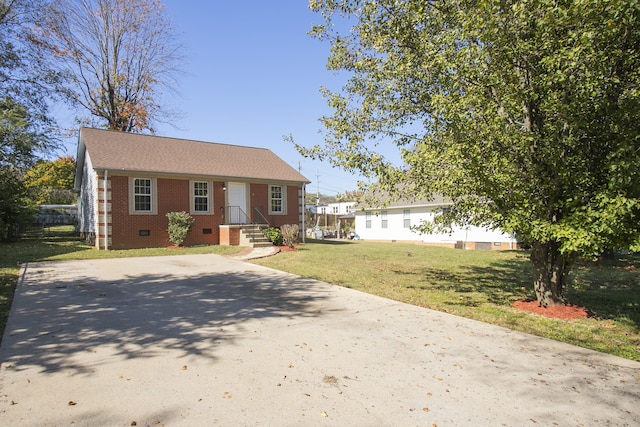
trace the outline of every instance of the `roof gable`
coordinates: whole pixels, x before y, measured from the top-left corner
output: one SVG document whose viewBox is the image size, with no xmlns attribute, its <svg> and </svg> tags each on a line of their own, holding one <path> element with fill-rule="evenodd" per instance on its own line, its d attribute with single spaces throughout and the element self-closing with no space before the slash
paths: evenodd
<svg viewBox="0 0 640 427">
<path fill-rule="evenodd" d="M 309 180 L 268 149 L 206 142 L 90 128 L 81 128 L 79 139 L 79 155 L 82 145 L 90 155 L 94 169 L 102 170 L 150 173 L 160 173 L 245 179 L 268 180 L 308 183 Z"/>
</svg>

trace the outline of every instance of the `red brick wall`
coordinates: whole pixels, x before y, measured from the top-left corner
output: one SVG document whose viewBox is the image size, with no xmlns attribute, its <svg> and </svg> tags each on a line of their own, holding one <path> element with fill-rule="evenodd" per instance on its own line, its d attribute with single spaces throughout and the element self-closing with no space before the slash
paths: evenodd
<svg viewBox="0 0 640 427">
<path fill-rule="evenodd" d="M 174 211 L 190 211 L 189 203 L 190 185 L 188 179 L 177 179 L 157 178 L 157 214 L 149 215 L 129 214 L 129 181 L 127 176 L 111 176 L 112 206 L 112 238 L 111 249 L 126 249 L 150 247 L 164 247 L 173 244 L 169 241 L 167 231 L 168 221 L 165 214 Z M 219 232 L 218 227 L 221 221 L 219 208 L 224 205 L 224 195 L 221 184 L 213 182 L 213 210 L 211 215 L 191 214 L 195 221 L 192 228 L 183 244 L 189 246 L 201 244 L 219 244 Z M 139 236 L 139 230 L 149 230 L 149 236 Z M 203 229 L 211 229 L 211 234 L 203 234 Z"/>
<path fill-rule="evenodd" d="M 127 249 L 151 247 L 163 247 L 172 245 L 168 238 L 166 213 L 174 211 L 190 211 L 190 179 L 157 178 L 157 214 L 129 214 L 129 178 L 125 176 L 110 176 L 111 186 L 111 238 L 110 249 Z M 225 195 L 221 181 L 213 182 L 213 197 L 212 213 L 208 215 L 191 214 L 195 221 L 192 228 L 183 244 L 187 246 L 202 244 L 220 244 L 220 233 L 219 226 L 223 221 Z M 287 186 L 287 215 L 268 215 L 269 197 L 267 184 L 250 184 L 250 196 L 251 210 L 255 207 L 262 207 L 262 211 L 272 226 L 278 227 L 287 224 L 300 224 L 299 202 L 299 186 Z M 149 230 L 149 236 L 139 236 L 140 230 Z M 211 234 L 204 234 L 202 229 L 211 229 Z M 253 219 L 260 223 L 258 218 Z"/>
<path fill-rule="evenodd" d="M 261 207 L 263 214 L 272 226 L 277 227 L 287 224 L 300 224 L 299 187 L 290 185 L 286 186 L 287 193 L 286 198 L 287 206 L 285 215 L 270 215 L 269 212 L 270 203 L 269 198 L 269 188 L 268 184 L 251 184 L 250 189 L 250 195 L 251 210 L 254 207 Z M 260 219 L 253 217 L 254 221 L 260 222 Z"/>
<path fill-rule="evenodd" d="M 250 184 L 250 207 L 252 219 L 254 222 L 261 223 L 263 222 L 261 218 L 254 213 L 254 208 L 260 208 L 260 210 L 266 219 L 270 221 L 268 213 L 269 206 L 268 201 L 268 193 L 267 195 L 268 186 L 265 184 Z"/>
</svg>

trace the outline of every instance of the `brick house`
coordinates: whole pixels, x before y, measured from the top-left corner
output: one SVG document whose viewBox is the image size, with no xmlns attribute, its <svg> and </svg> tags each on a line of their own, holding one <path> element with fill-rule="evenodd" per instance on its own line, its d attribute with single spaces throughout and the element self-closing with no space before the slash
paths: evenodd
<svg viewBox="0 0 640 427">
<path fill-rule="evenodd" d="M 78 224 L 81 235 L 99 249 L 125 249 L 169 246 L 167 212 L 188 211 L 195 221 L 185 241 L 184 245 L 216 244 L 239 245 L 249 224 L 278 227 L 289 223 L 304 227 L 304 189 L 309 180 L 268 149 L 196 141 L 88 128 L 80 128 L 74 189 L 78 192 Z"/>
</svg>

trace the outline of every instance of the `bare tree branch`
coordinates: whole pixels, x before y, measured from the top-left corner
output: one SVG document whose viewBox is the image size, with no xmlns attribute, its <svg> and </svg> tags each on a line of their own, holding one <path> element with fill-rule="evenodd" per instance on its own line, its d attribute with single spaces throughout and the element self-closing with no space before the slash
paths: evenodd
<svg viewBox="0 0 640 427">
<path fill-rule="evenodd" d="M 171 114 L 168 109 L 160 105 L 161 92 L 175 92 L 177 78 L 181 73 L 179 67 L 182 62 L 181 47 L 159 0 L 58 0 L 43 11 L 41 25 L 34 28 L 34 39 L 50 53 L 58 67 L 70 77 L 66 91 L 72 103 L 91 114 L 103 126 L 112 129 L 130 132 L 154 132 L 154 122 L 170 120 Z"/>
</svg>

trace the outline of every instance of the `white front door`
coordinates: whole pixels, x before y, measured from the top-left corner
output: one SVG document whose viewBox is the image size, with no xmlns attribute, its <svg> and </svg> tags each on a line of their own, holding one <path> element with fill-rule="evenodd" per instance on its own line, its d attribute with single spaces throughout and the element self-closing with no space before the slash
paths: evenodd
<svg viewBox="0 0 640 427">
<path fill-rule="evenodd" d="M 249 222 L 247 208 L 247 200 L 246 183 L 229 182 L 227 188 L 227 193 L 228 213 L 229 217 L 226 221 L 230 224 L 244 224 Z"/>
</svg>

